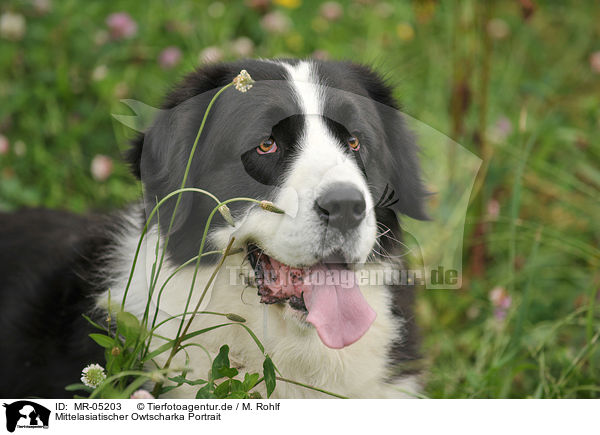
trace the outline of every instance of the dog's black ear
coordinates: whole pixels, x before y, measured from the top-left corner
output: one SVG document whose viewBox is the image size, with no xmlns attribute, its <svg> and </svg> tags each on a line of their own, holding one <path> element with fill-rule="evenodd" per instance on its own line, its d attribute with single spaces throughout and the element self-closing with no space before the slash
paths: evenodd
<svg viewBox="0 0 600 435">
<path fill-rule="evenodd" d="M 192 98 L 225 85 L 233 79 L 234 73 L 223 64 L 215 64 L 206 66 L 187 75 L 169 91 L 160 108 L 164 110 L 169 110 Z M 145 138 L 145 133 L 139 133 L 130 143 L 130 147 L 124 154 L 124 159 L 128 163 L 133 174 L 139 179 L 141 179 L 141 164 Z"/>
<path fill-rule="evenodd" d="M 393 89 L 387 80 L 366 66 L 351 63 L 349 65 L 355 80 L 361 83 L 370 98 L 376 102 L 376 109 L 381 119 L 385 137 L 385 146 L 382 154 L 378 156 L 379 164 L 386 167 L 384 185 L 379 187 L 376 200 L 378 207 L 389 208 L 415 219 L 425 220 L 429 219 L 425 209 L 425 199 L 431 194 L 425 189 L 422 179 L 417 146 L 414 136 L 407 127 L 399 106 L 393 95 Z"/>
</svg>

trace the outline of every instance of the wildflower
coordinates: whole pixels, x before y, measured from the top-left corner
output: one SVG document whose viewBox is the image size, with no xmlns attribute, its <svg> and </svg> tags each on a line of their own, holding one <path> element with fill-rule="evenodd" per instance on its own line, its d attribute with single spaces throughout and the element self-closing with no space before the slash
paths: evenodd
<svg viewBox="0 0 600 435">
<path fill-rule="evenodd" d="M 298 8 L 301 4 L 301 0 L 274 0 L 273 3 L 286 8 L 293 9 Z"/>
<path fill-rule="evenodd" d="M 494 318 L 498 321 L 502 321 L 506 318 L 507 314 L 507 310 L 499 308 L 495 308 L 497 309 L 494 309 Z"/>
<path fill-rule="evenodd" d="M 135 391 L 130 397 L 130 399 L 154 399 L 154 396 L 147 391 L 143 389 L 142 389 Z"/>
<path fill-rule="evenodd" d="M 254 50 L 254 42 L 250 38 L 242 36 L 233 41 L 231 45 L 231 49 L 237 56 L 242 57 L 247 57 L 251 56 Z"/>
<path fill-rule="evenodd" d="M 130 38 L 136 35 L 138 27 L 137 24 L 131 17 L 128 13 L 124 12 L 117 12 L 109 15 L 106 20 L 106 23 L 109 29 L 111 37 L 114 39 L 123 39 Z"/>
<path fill-rule="evenodd" d="M 201 51 L 199 58 L 199 63 L 213 63 L 218 62 L 222 60 L 224 56 L 222 50 L 219 48 L 214 46 L 210 46 Z"/>
<path fill-rule="evenodd" d="M 92 72 L 92 76 L 91 76 L 93 81 L 100 81 L 107 77 L 108 71 L 108 69 L 106 65 L 97 65 Z"/>
<path fill-rule="evenodd" d="M 492 303 L 495 307 L 500 308 L 506 309 L 510 308 L 512 300 L 510 296 L 504 287 L 496 286 L 491 290 L 489 294 L 489 298 Z"/>
<path fill-rule="evenodd" d="M 231 226 L 235 226 L 235 223 L 231 214 L 230 210 L 228 206 L 224 204 L 219 207 L 218 210 L 223 217 Z"/>
<path fill-rule="evenodd" d="M 512 122 L 505 116 L 503 116 L 498 119 L 494 125 L 490 128 L 488 136 L 490 141 L 495 144 L 500 144 L 504 143 L 513 130 Z"/>
<path fill-rule="evenodd" d="M 16 13 L 8 12 L 4 12 L 0 17 L 0 37 L 8 40 L 17 41 L 21 40 L 25 34 L 26 26 L 25 18 L 21 15 Z"/>
<path fill-rule="evenodd" d="M 243 93 L 247 92 L 248 90 L 252 88 L 254 81 L 251 77 L 246 70 L 242 70 L 233 80 L 234 85 L 237 90 Z"/>
<path fill-rule="evenodd" d="M 322 4 L 320 8 L 320 15 L 325 19 L 329 21 L 335 21 L 339 19 L 343 16 L 343 8 L 340 3 L 333 1 L 329 1 Z"/>
<path fill-rule="evenodd" d="M 288 16 L 279 11 L 274 11 L 267 14 L 262 18 L 260 23 L 262 28 L 266 31 L 273 34 L 282 34 L 287 33 L 290 29 L 292 25 L 291 21 Z"/>
<path fill-rule="evenodd" d="M 105 181 L 111 175 L 113 168 L 113 162 L 111 158 L 104 155 L 98 154 L 93 159 L 91 163 L 91 173 L 94 179 L 98 181 Z"/>
<path fill-rule="evenodd" d="M 396 27 L 396 33 L 399 39 L 403 41 L 409 41 L 413 39 L 415 33 L 413 27 L 408 23 L 399 23 Z"/>
<path fill-rule="evenodd" d="M 375 13 L 381 18 L 386 19 L 384 18 L 389 18 L 394 12 L 394 7 L 392 4 L 385 2 L 381 2 L 383 3 L 378 3 L 375 7 Z"/>
<path fill-rule="evenodd" d="M 487 213 L 491 220 L 497 220 L 500 210 L 500 205 L 497 199 L 490 199 L 487 205 Z"/>
<path fill-rule="evenodd" d="M 466 312 L 467 317 L 472 320 L 477 318 L 479 315 L 481 311 L 480 308 L 474 305 L 473 305 L 469 307 Z"/>
<path fill-rule="evenodd" d="M 600 51 L 596 51 L 590 55 L 589 60 L 590 66 L 593 72 L 598 73 L 600 73 Z"/>
<path fill-rule="evenodd" d="M 33 3 L 34 8 L 36 12 L 40 15 L 44 15 L 48 13 L 52 8 L 52 4 L 51 0 L 34 0 Z"/>
<path fill-rule="evenodd" d="M 14 154 L 20 157 L 24 156 L 25 155 L 27 151 L 27 147 L 25 143 L 21 140 L 19 140 L 14 143 L 13 151 L 14 149 Z"/>
<path fill-rule="evenodd" d="M 1 135 L 0 136 L 0 155 L 7 154 L 9 150 L 9 142 L 7 138 L 5 136 Z"/>
<path fill-rule="evenodd" d="M 174 46 L 170 46 L 161 51 L 159 55 L 158 60 L 159 65 L 164 69 L 170 69 L 178 65 L 180 61 L 182 56 L 182 52 L 178 47 Z"/>
<path fill-rule="evenodd" d="M 225 6 L 222 2 L 218 1 L 211 3 L 207 8 L 207 14 L 212 18 L 217 18 L 222 17 L 225 11 Z"/>
<path fill-rule="evenodd" d="M 494 18 L 489 20 L 487 24 L 486 29 L 488 33 L 492 39 L 500 40 L 505 38 L 510 34 L 510 29 L 507 23 L 503 20 L 499 18 Z"/>
<path fill-rule="evenodd" d="M 81 380 L 83 384 L 89 387 L 94 388 L 98 387 L 106 378 L 106 374 L 103 367 L 98 364 L 91 364 L 83 369 L 82 373 Z"/>
<path fill-rule="evenodd" d="M 492 303 L 494 307 L 494 318 L 499 321 L 503 321 L 505 319 L 509 309 L 512 303 L 512 299 L 504 287 L 498 286 L 491 290 L 489 294 L 489 298 Z"/>
</svg>

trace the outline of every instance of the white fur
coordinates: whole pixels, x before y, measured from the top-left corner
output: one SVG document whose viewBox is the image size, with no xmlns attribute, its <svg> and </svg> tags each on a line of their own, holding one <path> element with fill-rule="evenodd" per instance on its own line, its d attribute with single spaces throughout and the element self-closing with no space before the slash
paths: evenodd
<svg viewBox="0 0 600 435">
<path fill-rule="evenodd" d="M 417 379 L 410 377 L 393 384 L 386 383 L 389 368 L 388 353 L 392 343 L 402 332 L 402 326 L 391 314 L 391 295 L 384 285 L 360 286 L 364 297 L 377 314 L 376 320 L 364 337 L 352 345 L 340 350 L 328 349 L 319 339 L 314 328 L 303 321 L 297 312 L 288 306 L 260 304 L 255 288 L 245 286 L 241 279 L 232 284 L 232 275 L 244 262 L 244 254 L 235 254 L 226 260 L 202 306 L 207 311 L 238 314 L 246 319 L 246 325 L 254 331 L 284 377 L 350 397 L 404 397 L 419 390 Z M 307 125 L 301 141 L 299 154 L 286 176 L 284 185 L 273 201 L 289 213 L 280 216 L 251 205 L 235 226 L 212 230 L 211 239 L 223 249 L 232 235 L 236 238 L 236 247 L 244 247 L 249 239 L 259 244 L 268 254 L 289 265 L 304 266 L 318 262 L 322 253 L 316 249 L 324 235 L 312 206 L 320 192 L 333 182 L 351 183 L 363 193 L 368 211 L 373 208 L 373 200 L 363 176 L 353 160 L 349 159 L 318 116 L 307 116 Z M 232 363 L 244 372 L 261 372 L 264 357 L 248 333 L 240 326 L 232 325 L 198 336 L 193 340 L 206 348 L 213 358 L 222 344 L 230 345 Z M 125 309 L 141 317 L 145 310 L 157 236 L 151 232 L 148 236 L 127 297 Z M 322 111 L 322 94 L 308 62 L 300 62 L 296 67 L 286 66 L 295 91 L 295 96 L 306 115 L 319 115 Z M 121 302 L 141 229 L 132 223 L 127 233 L 121 236 L 122 243 L 111 255 L 117 274 L 110 282 L 112 300 Z M 193 267 L 188 267 L 177 274 L 165 288 L 159 311 L 159 320 L 183 312 L 193 274 Z M 349 254 L 361 262 L 366 260 L 375 243 L 376 225 L 374 213 L 370 212 L 345 245 Z M 206 378 L 211 362 L 201 347 L 188 347 L 191 366 L 188 379 Z M 328 397 L 320 393 L 279 381 L 273 397 L 292 398 L 315 398 Z M 189 311 L 194 307 L 215 266 L 200 269 Z M 194 320 L 191 331 L 226 322 L 224 317 L 200 313 Z M 162 336 L 175 338 L 180 319 L 174 319 L 156 331 Z M 197 388 L 184 386 L 169 392 L 169 397 L 193 397 Z M 160 276 L 157 291 L 176 267 L 167 260 Z M 183 369 L 186 356 L 181 352 L 171 366 Z M 157 300 L 155 293 L 149 311 L 154 314 Z M 156 359 L 160 364 L 164 363 L 168 352 Z M 99 305 L 106 306 L 106 293 L 99 301 Z M 154 348 L 163 343 L 161 339 L 153 339 Z"/>
</svg>

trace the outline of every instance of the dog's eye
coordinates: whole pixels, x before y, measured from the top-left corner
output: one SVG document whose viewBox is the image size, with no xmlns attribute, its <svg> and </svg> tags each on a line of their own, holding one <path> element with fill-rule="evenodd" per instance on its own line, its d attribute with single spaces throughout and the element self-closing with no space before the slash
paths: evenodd
<svg viewBox="0 0 600 435">
<path fill-rule="evenodd" d="M 277 145 L 274 139 L 275 138 L 270 137 L 267 139 L 262 140 L 260 144 L 256 149 L 259 155 L 260 154 L 264 154 L 273 153 L 278 150 L 277 149 Z"/>
<path fill-rule="evenodd" d="M 360 143 L 357 137 L 353 136 L 350 136 L 347 140 L 347 142 L 351 149 L 355 151 L 358 151 L 360 147 Z"/>
</svg>

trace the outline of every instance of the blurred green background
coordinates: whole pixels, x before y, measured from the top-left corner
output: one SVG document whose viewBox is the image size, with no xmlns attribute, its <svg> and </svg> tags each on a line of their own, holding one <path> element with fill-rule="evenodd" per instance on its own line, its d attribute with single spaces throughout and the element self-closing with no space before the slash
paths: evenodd
<svg viewBox="0 0 600 435">
<path fill-rule="evenodd" d="M 462 290 L 418 292 L 417 315 L 422 330 L 426 396 L 433 397 L 600 397 L 599 297 L 600 229 L 600 1 L 436 1 L 432 0 L 323 2 L 308 0 L 85 2 L 70 0 L 4 0 L 0 5 L 0 210 L 10 210 L 25 206 L 42 206 L 80 211 L 115 209 L 139 197 L 140 188 L 119 158 L 133 132 L 111 117 L 111 113 L 132 114 L 119 100 L 128 97 L 156 106 L 172 84 L 185 73 L 204 63 L 238 58 L 284 56 L 347 59 L 370 64 L 390 78 L 406 113 L 442 132 L 485 160 L 471 200 L 465 231 L 463 284 Z"/>
</svg>

